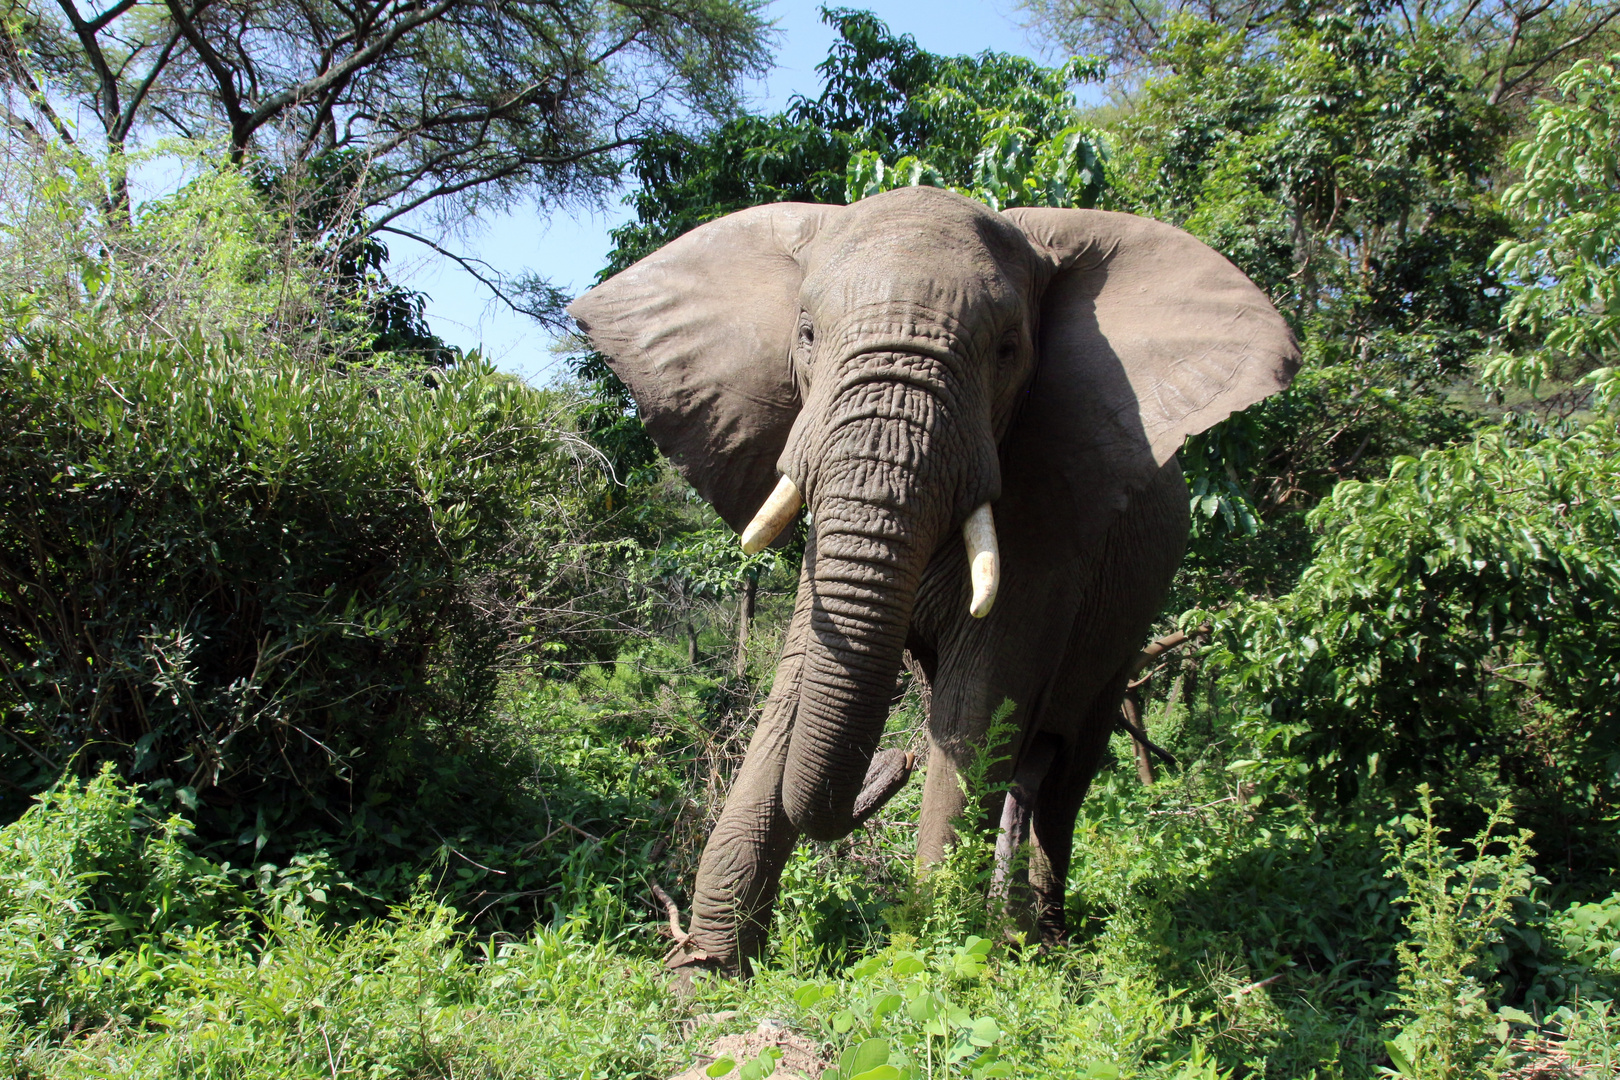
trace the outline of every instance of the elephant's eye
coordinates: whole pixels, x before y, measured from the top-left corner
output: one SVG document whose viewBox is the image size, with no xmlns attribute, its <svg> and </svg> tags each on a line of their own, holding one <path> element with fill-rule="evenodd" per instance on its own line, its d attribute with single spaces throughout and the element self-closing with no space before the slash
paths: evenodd
<svg viewBox="0 0 1620 1080">
<path fill-rule="evenodd" d="M 1002 335 L 997 347 L 996 360 L 998 367 L 1005 368 L 1013 364 L 1017 359 L 1020 351 L 1021 341 L 1020 331 L 1016 328 L 1010 328 Z"/>
<path fill-rule="evenodd" d="M 812 321 L 807 313 L 801 312 L 797 336 L 796 349 L 800 362 L 808 362 L 813 348 L 815 335 Z"/>
</svg>

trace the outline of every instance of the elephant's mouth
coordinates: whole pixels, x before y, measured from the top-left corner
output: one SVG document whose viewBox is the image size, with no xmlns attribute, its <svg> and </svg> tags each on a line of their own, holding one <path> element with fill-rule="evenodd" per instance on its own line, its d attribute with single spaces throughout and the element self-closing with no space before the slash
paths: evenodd
<svg viewBox="0 0 1620 1080">
<path fill-rule="evenodd" d="M 970 577 L 969 613 L 976 618 L 982 618 L 989 613 L 999 588 L 999 549 L 991 504 L 986 502 L 978 507 L 964 524 L 962 530 Z M 741 546 L 746 554 L 756 554 L 775 541 L 803 506 L 803 498 L 792 478 L 783 476 L 741 535 Z"/>
<path fill-rule="evenodd" d="M 782 791 L 784 809 L 797 829 L 817 841 L 839 838 L 854 828 L 854 805 L 883 729 L 922 574 L 949 529 L 958 524 L 964 476 L 996 478 L 995 469 L 981 463 L 996 448 L 972 445 L 963 432 L 983 430 L 982 425 L 956 424 L 931 391 L 910 381 L 879 385 L 867 380 L 858 386 L 865 410 L 847 413 L 831 427 L 830 449 L 817 456 L 811 495 L 814 525 L 797 605 L 808 629 Z M 975 617 L 988 614 L 1000 579 L 993 515 L 988 501 L 981 501 L 960 526 L 973 579 L 964 603 Z M 771 542 L 793 518 L 803 501 L 798 484 L 785 475 L 743 533 L 744 547 L 755 552 Z M 931 417 L 926 426 L 908 418 L 920 415 Z"/>
</svg>

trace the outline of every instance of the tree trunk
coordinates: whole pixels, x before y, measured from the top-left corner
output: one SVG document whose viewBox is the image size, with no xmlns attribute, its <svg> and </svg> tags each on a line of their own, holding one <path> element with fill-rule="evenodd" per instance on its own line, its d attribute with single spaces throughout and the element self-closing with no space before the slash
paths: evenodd
<svg viewBox="0 0 1620 1080">
<path fill-rule="evenodd" d="M 690 666 L 696 666 L 698 662 L 698 634 L 694 624 L 688 623 L 685 628 L 688 662 Z"/>
<path fill-rule="evenodd" d="M 1149 787 L 1155 783 L 1155 775 L 1149 749 L 1140 741 L 1132 738 L 1139 781 Z M 1128 722 L 1140 730 L 1145 730 L 1139 719 L 1139 711 L 1133 695 L 1127 694 L 1121 704 L 1121 710 Z"/>
<path fill-rule="evenodd" d="M 754 616 L 757 587 L 757 575 L 751 571 L 744 574 L 743 587 L 739 601 L 739 611 L 736 655 L 734 673 L 739 679 L 745 674 L 748 644 L 751 622 Z"/>
</svg>

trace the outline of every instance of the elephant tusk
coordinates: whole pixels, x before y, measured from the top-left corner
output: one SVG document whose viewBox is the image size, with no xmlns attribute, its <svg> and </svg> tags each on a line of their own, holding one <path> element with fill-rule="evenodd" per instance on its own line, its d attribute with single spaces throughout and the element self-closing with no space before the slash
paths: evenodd
<svg viewBox="0 0 1620 1080">
<path fill-rule="evenodd" d="M 969 608 L 971 616 L 982 619 L 989 613 L 996 596 L 999 584 L 999 557 L 995 527 L 990 504 L 986 503 L 975 510 L 963 525 L 963 532 L 970 572 L 972 592 Z"/>
<path fill-rule="evenodd" d="M 744 552 L 750 555 L 757 553 L 773 542 L 793 519 L 802 504 L 802 496 L 791 478 L 784 475 L 741 535 L 741 545 Z"/>
</svg>

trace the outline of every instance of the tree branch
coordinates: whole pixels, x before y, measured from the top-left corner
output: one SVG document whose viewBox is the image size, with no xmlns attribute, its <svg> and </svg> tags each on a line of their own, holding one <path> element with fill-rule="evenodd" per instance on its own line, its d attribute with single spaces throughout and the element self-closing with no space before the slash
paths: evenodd
<svg viewBox="0 0 1620 1080">
<path fill-rule="evenodd" d="M 1171 767 L 1179 768 L 1178 760 L 1168 751 L 1152 742 L 1144 731 L 1126 719 L 1124 715 L 1120 714 L 1116 718 L 1116 726 L 1128 734 L 1147 750 L 1162 760 Z"/>
<path fill-rule="evenodd" d="M 245 134 L 249 134 L 293 102 L 317 96 L 330 86 L 382 57 L 407 33 L 438 18 L 464 0 L 439 0 L 432 6 L 413 11 L 371 44 L 358 50 L 344 61 L 321 74 L 271 95 L 247 117 Z"/>
<path fill-rule="evenodd" d="M 139 0 L 121 0 L 118 4 L 99 15 L 84 25 L 92 33 L 98 33 L 114 20 L 134 7 Z"/>
<path fill-rule="evenodd" d="M 1496 84 L 1489 99 L 1490 105 L 1496 105 L 1511 92 L 1524 82 L 1530 79 L 1549 62 L 1588 41 L 1612 21 L 1620 16 L 1620 6 L 1616 6 L 1584 32 L 1569 39 L 1561 45 L 1533 61 L 1524 61 L 1525 70 L 1512 80 L 1506 78 L 1507 71 L 1516 65 L 1505 59 Z"/>
<path fill-rule="evenodd" d="M 529 317 L 548 326 L 556 323 L 556 317 L 535 308 L 527 307 L 510 297 L 504 289 L 503 284 L 484 275 L 473 264 L 481 265 L 492 274 L 496 273 L 495 269 L 483 260 L 466 258 L 447 249 L 419 234 L 392 226 L 384 225 L 375 228 L 372 232 L 386 232 L 413 240 L 452 260 L 476 280 L 490 290 L 496 297 L 515 313 Z"/>
<path fill-rule="evenodd" d="M 245 148 L 245 133 L 241 129 L 247 115 L 241 106 L 234 73 L 195 26 L 193 19 L 205 9 L 210 0 L 202 0 L 189 14 L 177 0 L 165 0 L 166 6 L 182 32 L 214 79 L 219 90 L 221 102 L 231 127 L 231 156 L 233 163 L 239 163 Z"/>
<path fill-rule="evenodd" d="M 181 32 L 177 27 L 163 47 L 144 78 L 136 87 L 117 122 L 115 138 L 119 141 L 126 139 L 134 126 L 139 108 L 145 100 L 156 80 L 166 66 L 174 48 L 181 40 Z"/>
<path fill-rule="evenodd" d="M 78 38 L 92 69 L 101 85 L 100 102 L 100 112 L 104 129 L 109 128 L 120 111 L 117 77 L 106 60 L 97 37 L 97 30 L 83 20 L 72 0 L 57 0 L 58 5 L 64 13 Z"/>
</svg>

